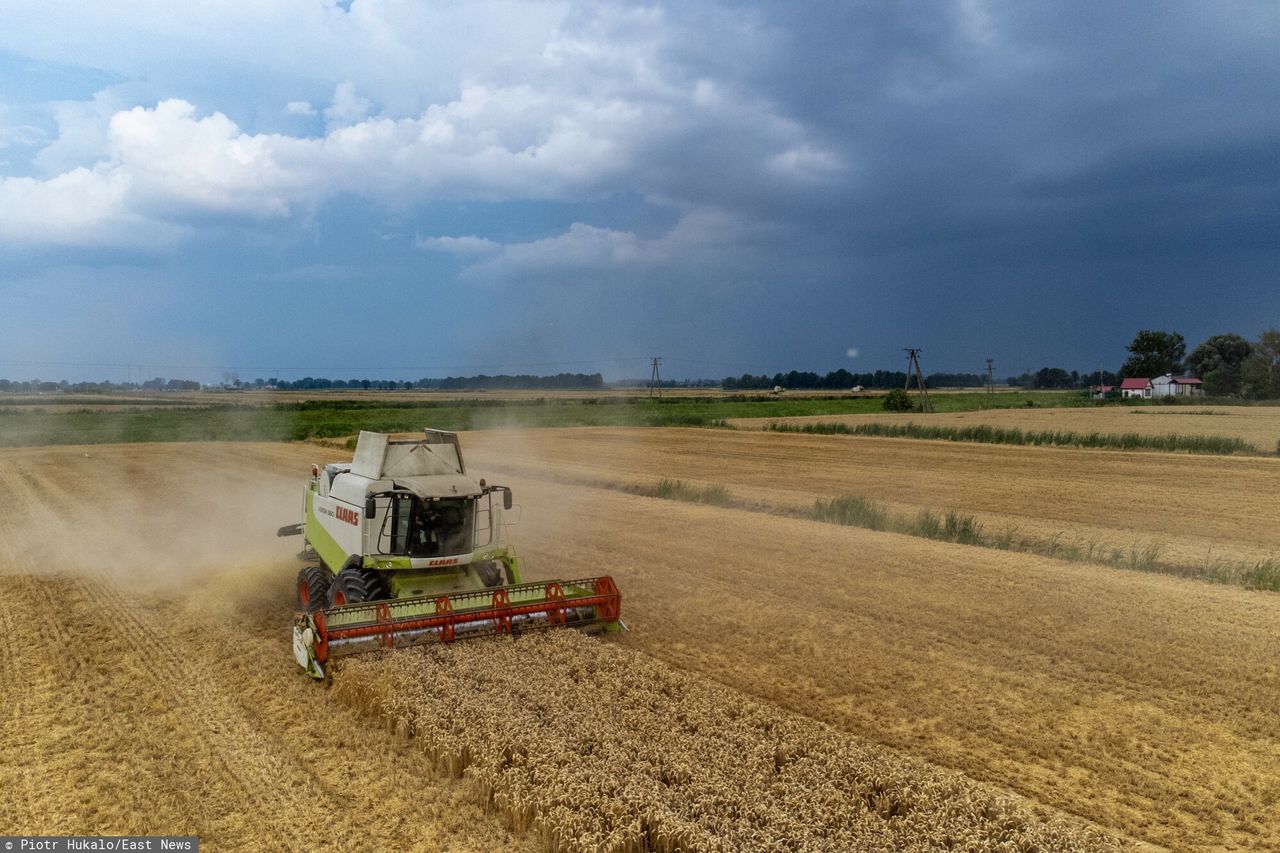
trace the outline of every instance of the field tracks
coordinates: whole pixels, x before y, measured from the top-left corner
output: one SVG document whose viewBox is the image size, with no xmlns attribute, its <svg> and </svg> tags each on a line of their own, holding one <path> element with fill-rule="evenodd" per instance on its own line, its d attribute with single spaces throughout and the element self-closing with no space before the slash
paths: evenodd
<svg viewBox="0 0 1280 853">
<path fill-rule="evenodd" d="M 162 688 L 173 707 L 189 713 L 197 731 L 217 734 L 205 741 L 213 759 L 221 769 L 219 785 L 229 784 L 240 807 L 268 816 L 278 829 L 283 847 L 303 850 L 310 843 L 299 827 L 312 825 L 326 816 L 315 812 L 315 801 L 306 795 L 306 786 L 297 784 L 299 772 L 276 754 L 260 732 L 248 724 L 227 697 L 214 690 L 207 675 L 200 666 L 186 660 L 174 649 L 181 648 L 144 609 L 125 597 L 114 583 L 107 579 L 90 581 L 78 579 L 76 583 L 95 607 L 110 615 L 112 626 L 134 654 L 138 665 L 153 676 L 155 684 Z"/>
<path fill-rule="evenodd" d="M 21 755 L 31 749 L 30 729 L 43 724 L 50 711 L 33 697 L 40 674 L 40 655 L 33 653 L 33 643 L 20 641 L 19 624 L 31 624 L 32 611 L 27 607 L 29 581 L 22 577 L 0 577 L 9 589 L 8 599 L 0 611 L 0 684 L 5 685 L 5 699 L 0 704 L 0 801 L 0 826 L 13 827 L 26 825 L 41 809 L 31 763 Z M 6 554 L 13 551 L 0 536 L 0 546 Z"/>
<path fill-rule="evenodd" d="M 504 464 L 496 467 L 506 474 L 558 484 L 584 486 L 643 497 L 717 506 L 726 509 L 874 530 L 997 550 L 1032 554 L 1066 561 L 1133 571 L 1152 572 L 1176 577 L 1264 591 L 1280 591 L 1280 560 L 1266 558 L 1251 560 L 1210 557 L 1198 562 L 1162 559 L 1161 546 L 1149 536 L 1119 544 L 1115 540 L 1086 536 L 1065 537 L 1061 530 L 1045 536 L 1023 533 L 1011 523 L 992 531 L 973 514 L 955 510 L 922 509 L 914 513 L 895 512 L 884 505 L 859 496 L 843 495 L 804 506 L 737 497 L 723 484 L 701 485 L 680 480 L 664 479 L 652 486 L 595 476 L 570 474 L 527 466 Z"/>
</svg>

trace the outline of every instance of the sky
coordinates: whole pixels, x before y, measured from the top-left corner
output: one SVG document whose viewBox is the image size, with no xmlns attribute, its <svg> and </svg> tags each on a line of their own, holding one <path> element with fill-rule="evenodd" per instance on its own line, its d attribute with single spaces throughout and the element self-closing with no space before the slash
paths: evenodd
<svg viewBox="0 0 1280 853">
<path fill-rule="evenodd" d="M 664 377 L 696 378 L 796 370 L 904 369 L 904 347 L 921 347 L 925 371 L 980 372 L 991 357 L 998 377 L 1046 366 L 1117 369 L 1138 329 L 1180 331 L 1190 346 L 1228 330 L 1251 336 L 1280 324 L 1280 9 L 1274 2 L 700 2 L 659 4 L 389 0 L 138 0 L 122 3 L 0 1 L 0 378 L 94 380 L 243 377 L 415 378 L 478 373 L 602 372 L 607 379 L 649 376 L 649 357 L 662 356 Z"/>
</svg>

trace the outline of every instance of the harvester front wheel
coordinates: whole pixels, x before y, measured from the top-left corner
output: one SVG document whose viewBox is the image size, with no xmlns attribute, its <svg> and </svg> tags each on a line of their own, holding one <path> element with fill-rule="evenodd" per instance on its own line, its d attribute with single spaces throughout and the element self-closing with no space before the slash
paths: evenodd
<svg viewBox="0 0 1280 853">
<path fill-rule="evenodd" d="M 334 578 L 329 590 L 329 606 L 340 606 L 376 600 L 382 597 L 381 584 L 375 574 L 361 568 L 352 566 L 341 570 Z"/>
<path fill-rule="evenodd" d="M 503 566 L 499 561 L 494 560 L 490 561 L 483 561 L 473 564 L 477 575 L 483 583 L 485 587 L 494 587 L 500 585 L 503 580 L 502 572 Z"/>
<path fill-rule="evenodd" d="M 300 570 L 297 577 L 297 605 L 299 610 L 309 613 L 322 609 L 326 605 L 329 594 L 329 589 L 332 576 L 329 571 L 320 566 L 308 566 Z"/>
</svg>

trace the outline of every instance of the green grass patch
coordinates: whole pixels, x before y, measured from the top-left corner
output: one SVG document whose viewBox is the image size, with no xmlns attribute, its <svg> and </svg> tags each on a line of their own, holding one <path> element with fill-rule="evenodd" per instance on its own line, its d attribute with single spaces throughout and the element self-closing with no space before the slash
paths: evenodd
<svg viewBox="0 0 1280 853">
<path fill-rule="evenodd" d="M 537 405 L 488 403 L 364 405 L 345 400 L 322 404 L 277 404 L 265 406 L 224 405 L 182 408 L 52 412 L 40 411 L 0 410 L 0 446 L 18 446 L 179 441 L 285 441 L 348 436 L 363 430 L 382 432 L 414 432 L 426 427 L 450 430 L 484 429 L 501 427 L 612 426 L 721 427 L 725 421 L 692 407 L 651 404 L 593 406 L 572 402 Z"/>
<path fill-rule="evenodd" d="M 809 517 L 819 521 L 874 530 L 883 530 L 937 540 L 977 545 L 986 544 L 982 534 L 982 525 L 971 515 L 952 510 L 942 513 L 926 508 L 913 515 L 895 515 L 880 504 L 860 496 L 845 495 L 828 500 L 817 499 Z"/>
<path fill-rule="evenodd" d="M 818 520 L 830 523 L 859 527 L 875 530 L 890 530 L 890 515 L 883 507 L 865 498 L 857 496 L 840 496 L 829 501 L 817 500 L 813 512 L 813 517 Z"/>
<path fill-rule="evenodd" d="M 765 397 L 748 395 L 655 398 L 607 396 L 579 398 L 551 396 L 519 399 L 359 400 L 318 399 L 295 403 L 253 404 L 247 402 L 158 408 L 118 407 L 107 410 L 50 411 L 32 408 L 0 408 L 0 446 L 173 441 L 280 441 L 349 436 L 363 429 L 384 432 L 413 432 L 428 426 L 449 431 L 505 427 L 628 426 L 677 427 L 724 427 L 728 418 L 773 418 L 824 414 L 837 415 L 880 411 L 880 396 Z M 1032 400 L 1043 406 L 1080 404 L 1078 394 L 1058 392 L 1019 392 L 989 396 L 979 393 L 939 394 L 936 404 L 939 411 L 962 411 L 990 405 L 1021 406 Z"/>
<path fill-rule="evenodd" d="M 1146 435 L 1135 433 L 1088 433 L 1054 430 L 1027 430 L 980 425 L 955 426 L 918 424 L 913 422 L 901 424 L 870 422 L 861 424 L 825 423 L 794 424 L 780 423 L 769 424 L 769 429 L 780 432 L 832 435 L 847 435 L 1017 445 L 1088 448 L 1120 450 L 1149 450 L 1213 455 L 1258 454 L 1259 449 L 1238 437 L 1185 435 L 1180 434 Z"/>
<path fill-rule="evenodd" d="M 731 506 L 734 502 L 726 487 L 720 483 L 701 486 L 683 481 L 663 478 L 651 491 L 641 490 L 650 496 L 672 500 L 721 506 Z"/>
<path fill-rule="evenodd" d="M 1184 415 L 1207 416 L 1226 416 L 1231 413 L 1205 409 L 1193 411 L 1150 410 L 1152 409 L 1137 408 L 1130 411 L 1130 414 L 1149 415 Z"/>
<path fill-rule="evenodd" d="M 1217 559 L 1207 561 L 1202 570 L 1194 574 L 1222 584 L 1241 586 L 1250 589 L 1270 591 L 1280 591 L 1280 560 L 1270 558 L 1256 561 Z"/>
<path fill-rule="evenodd" d="M 1077 537 L 1069 540 L 1061 531 L 1043 539 L 1022 536 L 1015 525 L 991 533 L 972 515 L 954 510 L 942 512 L 926 508 L 911 514 L 895 514 L 883 506 L 862 496 L 844 495 L 827 500 L 819 499 L 805 516 L 822 522 L 893 532 L 936 540 L 1031 554 L 1069 561 L 1104 565 L 1130 570 L 1165 574 L 1264 591 L 1280 591 L 1280 559 L 1253 560 L 1208 559 L 1201 566 L 1162 561 L 1159 543 L 1136 541 L 1121 547 L 1098 539 Z"/>
</svg>

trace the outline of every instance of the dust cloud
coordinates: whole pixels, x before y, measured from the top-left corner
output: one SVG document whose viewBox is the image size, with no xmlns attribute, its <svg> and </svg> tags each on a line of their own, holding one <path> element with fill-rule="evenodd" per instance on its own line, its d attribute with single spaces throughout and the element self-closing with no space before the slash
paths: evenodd
<svg viewBox="0 0 1280 853">
<path fill-rule="evenodd" d="M 636 431 L 589 427 L 531 429 L 514 426 L 466 433 L 461 436 L 470 476 L 512 486 L 515 510 L 507 515 L 507 539 L 526 562 L 525 575 L 529 581 L 565 577 L 567 571 L 587 572 L 592 575 L 611 574 L 610 565 L 578 566 L 573 554 L 543 547 L 532 547 L 530 543 L 543 543 L 561 536 L 578 541 L 611 535 L 604 525 L 610 523 L 595 509 L 601 491 L 583 483 L 612 483 L 610 470 L 592 464 L 624 456 L 636 445 Z M 590 449 L 570 469 L 561 462 L 562 454 L 555 453 L 555 445 L 571 434 L 574 443 Z M 656 472 L 655 478 L 666 476 L 678 479 L 678 472 Z M 544 488 L 547 483 L 564 483 L 568 488 Z"/>
<path fill-rule="evenodd" d="M 5 569 L 11 573 L 106 575 L 132 591 L 169 590 L 197 583 L 208 586 L 212 577 L 234 575 L 264 591 L 269 582 L 277 591 L 292 594 L 293 557 L 302 539 L 276 537 L 277 527 L 300 521 L 307 468 L 298 464 L 297 450 L 287 445 L 178 443 L 33 448 L 0 451 L 0 486 L 4 491 L 5 510 L 0 527 Z M 326 452 L 316 448 L 317 461 Z"/>
</svg>

